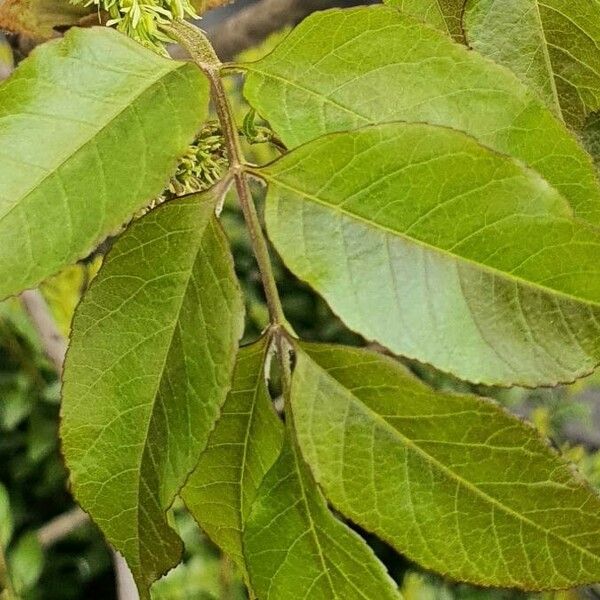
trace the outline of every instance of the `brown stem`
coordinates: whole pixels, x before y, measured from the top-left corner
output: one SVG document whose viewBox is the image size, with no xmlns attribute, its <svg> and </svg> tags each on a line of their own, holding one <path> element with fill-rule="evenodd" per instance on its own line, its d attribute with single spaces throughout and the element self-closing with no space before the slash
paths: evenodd
<svg viewBox="0 0 600 600">
<path fill-rule="evenodd" d="M 165 27 L 166 31 L 175 37 L 186 49 L 194 61 L 210 81 L 212 99 L 224 134 L 230 166 L 242 212 L 249 232 L 252 246 L 259 268 L 272 326 L 280 326 L 286 323 L 274 276 L 268 247 L 252 196 L 245 167 L 238 129 L 234 120 L 232 109 L 222 83 L 220 72 L 221 64 L 204 33 L 191 25 L 182 21 L 177 21 Z"/>
</svg>

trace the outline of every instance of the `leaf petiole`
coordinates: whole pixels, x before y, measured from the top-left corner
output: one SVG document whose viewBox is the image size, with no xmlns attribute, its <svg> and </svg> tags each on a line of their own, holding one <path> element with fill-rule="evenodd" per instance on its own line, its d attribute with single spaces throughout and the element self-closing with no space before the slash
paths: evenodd
<svg viewBox="0 0 600 600">
<path fill-rule="evenodd" d="M 232 109 L 220 77 L 221 64 L 210 43 L 202 31 L 190 24 L 182 21 L 175 21 L 164 29 L 182 44 L 196 64 L 208 78 L 211 86 L 211 95 L 225 138 L 230 167 L 242 211 L 249 233 L 253 250 L 257 261 L 267 302 L 271 326 L 278 328 L 286 323 L 272 268 L 268 247 L 253 199 L 247 177 L 239 133 L 233 114 Z"/>
</svg>

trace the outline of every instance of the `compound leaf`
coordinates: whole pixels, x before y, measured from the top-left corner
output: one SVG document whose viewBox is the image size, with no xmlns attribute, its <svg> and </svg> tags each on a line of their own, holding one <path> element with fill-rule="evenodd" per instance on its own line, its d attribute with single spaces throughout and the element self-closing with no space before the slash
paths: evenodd
<svg viewBox="0 0 600 600">
<path fill-rule="evenodd" d="M 125 557 L 145 598 L 149 584 L 177 563 L 182 548 L 179 539 L 168 525 L 164 513 L 197 463 L 228 392 L 239 339 L 243 329 L 243 306 L 228 245 L 214 214 L 214 202 L 196 195 L 164 204 L 134 224 L 116 243 L 77 311 L 65 367 L 62 409 L 62 442 L 75 496 L 111 542 Z"/>
<path fill-rule="evenodd" d="M 566 588 L 596 581 L 600 578 L 600 499 L 534 430 L 490 401 L 473 396 L 437 393 L 412 377 L 396 361 L 366 350 L 303 343 L 298 352 L 292 387 L 292 406 L 300 447 L 316 479 L 333 505 L 352 521 L 382 537 L 402 553 L 426 567 L 464 581 L 487 585 L 529 589 Z"/>
<path fill-rule="evenodd" d="M 313 600 L 401 600 L 396 586 L 366 543 L 355 533 L 331 514 L 324 499 L 297 450 L 288 439 L 284 445 L 281 455 L 264 480 L 253 506 L 244 534 L 244 550 L 253 588 L 260 600 L 297 600 L 304 597 Z"/>
<path fill-rule="evenodd" d="M 465 29 L 469 44 L 479 52 L 508 67 L 537 92 L 547 105 L 570 124 L 581 128 L 588 113 L 600 109 L 600 3 L 595 0 L 509 0 L 499 3 L 494 0 L 468 0 L 465 9 Z"/>
<path fill-rule="evenodd" d="M 250 346 L 240 349 L 238 356 L 231 390 L 223 407 L 220 417 L 196 468 L 181 494 L 188 508 L 203 530 L 234 560 L 241 571 L 245 572 L 242 544 L 242 532 L 258 489 L 266 473 L 278 457 L 283 443 L 283 427 L 272 406 L 265 383 L 265 364 L 267 359 L 268 345 L 266 340 L 262 339 Z"/>
<path fill-rule="evenodd" d="M 270 238 L 290 269 L 319 292 L 350 328 L 398 353 L 433 365 L 466 380 L 490 384 L 539 386 L 566 382 L 590 372 L 600 361 L 600 271 L 597 258 L 600 247 L 600 235 L 595 229 L 571 219 L 567 202 L 535 172 L 515 161 L 491 151 L 456 130 L 422 124 L 391 123 L 323 137 L 298 148 L 259 172 L 269 184 L 265 217 Z"/>
<path fill-rule="evenodd" d="M 577 215 L 595 224 L 600 224 L 600 189 L 592 162 L 578 142 L 537 96 L 507 69 L 450 40 L 447 36 L 390 7 L 375 6 L 315 13 L 305 20 L 269 55 L 257 62 L 244 65 L 248 72 L 245 94 L 250 103 L 273 127 L 288 147 L 293 147 L 325 134 L 377 123 L 396 121 L 425 122 L 462 130 L 493 149 L 521 160 L 538 171 L 568 199 Z"/>
<path fill-rule="evenodd" d="M 64 38 L 39 47 L 0 88 L 0 258 L 0 299 L 33 286 L 65 265 L 87 254 L 106 236 L 124 223 L 130 216 L 162 191 L 179 156 L 183 153 L 207 114 L 208 86 L 206 79 L 194 66 L 161 57 L 109 28 L 76 29 L 69 30 Z"/>
</svg>

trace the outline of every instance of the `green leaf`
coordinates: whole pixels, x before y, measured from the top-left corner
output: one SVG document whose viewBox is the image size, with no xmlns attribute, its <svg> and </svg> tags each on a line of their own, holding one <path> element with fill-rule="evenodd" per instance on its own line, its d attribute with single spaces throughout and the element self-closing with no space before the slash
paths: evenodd
<svg viewBox="0 0 600 600">
<path fill-rule="evenodd" d="M 469 44 L 479 52 L 508 67 L 537 92 L 550 108 L 574 126 L 581 126 L 587 114 L 600 108 L 600 3 L 596 0 L 509 0 L 499 3 L 494 0 L 467 0 L 465 11 L 465 29 Z"/>
<path fill-rule="evenodd" d="M 269 184 L 266 219 L 269 236 L 288 267 L 320 293 L 350 328 L 398 353 L 433 365 L 466 380 L 490 384 L 551 385 L 588 374 L 600 361 L 600 235 L 595 229 L 571 220 L 567 202 L 536 173 L 511 159 L 488 150 L 460 132 L 430 125 L 397 123 L 369 127 L 318 139 L 297 149 L 258 172 Z"/>
<path fill-rule="evenodd" d="M 22 536 L 8 554 L 7 560 L 10 577 L 16 592 L 20 595 L 32 589 L 36 584 L 41 576 L 44 564 L 44 554 L 37 538 L 34 532 L 29 532 Z"/>
<path fill-rule="evenodd" d="M 116 243 L 77 311 L 65 367 L 62 410 L 62 433 L 63 449 L 77 500 L 98 524 L 110 542 L 124 555 L 145 598 L 149 584 L 179 561 L 181 542 L 166 522 L 164 513 L 197 463 L 228 392 L 239 339 L 243 329 L 243 306 L 228 245 L 214 214 L 214 203 L 198 195 L 165 203 L 134 224 Z"/>
<path fill-rule="evenodd" d="M 283 426 L 272 407 L 265 380 L 265 363 L 267 359 L 268 345 L 264 338 L 252 345 L 244 348 L 239 352 L 231 391 L 223 407 L 220 418 L 195 471 L 181 494 L 188 508 L 204 532 L 234 560 L 241 571 L 245 571 L 242 547 L 242 532 L 253 501 L 264 477 L 279 455 L 283 440 Z"/>
<path fill-rule="evenodd" d="M 184 151 L 207 114 L 208 86 L 206 79 L 194 66 L 161 57 L 108 28 L 71 29 L 64 39 L 46 44 L 35 51 L 0 88 L 0 240 L 0 299 L 33 286 L 65 265 L 87 254 L 106 236 L 124 223 L 132 214 L 162 191 L 178 158 Z"/>
<path fill-rule="evenodd" d="M 381 537 L 402 553 L 426 567 L 457 579 L 479 584 L 530 589 L 568 588 L 600 580 L 600 498 L 539 436 L 535 430 L 491 402 L 474 396 L 437 393 L 412 377 L 396 361 L 367 350 L 303 343 L 299 349 L 292 385 L 292 407 L 301 451 L 331 503 L 351 520 Z"/>
<path fill-rule="evenodd" d="M 399 9 L 404 13 L 414 17 L 423 21 L 451 36 L 458 42 L 464 42 L 464 36 L 462 28 L 462 18 L 465 0 L 384 0 L 384 3 Z"/>
<path fill-rule="evenodd" d="M 258 62 L 244 65 L 248 72 L 245 94 L 251 105 L 268 121 L 288 147 L 293 147 L 325 134 L 377 123 L 396 121 L 426 122 L 462 130 L 497 151 L 518 158 L 537 170 L 569 200 L 578 216 L 600 225 L 600 189 L 590 158 L 566 128 L 538 98 L 508 70 L 453 42 L 444 35 L 389 7 L 375 6 L 315 13 L 305 20 L 269 55 Z"/>
<path fill-rule="evenodd" d="M 10 498 L 7 490 L 4 485 L 0 484 L 0 553 L 2 553 L 4 548 L 8 545 L 12 537 L 14 526 L 10 503 Z"/>
<path fill-rule="evenodd" d="M 308 469 L 288 438 L 278 460 L 269 472 L 260 488 L 244 532 L 244 550 L 253 588 L 260 600 L 296 600 L 303 597 L 312 600 L 401 600 L 396 586 L 366 543 L 355 533 L 331 514 L 321 493 L 315 485 Z"/>
</svg>

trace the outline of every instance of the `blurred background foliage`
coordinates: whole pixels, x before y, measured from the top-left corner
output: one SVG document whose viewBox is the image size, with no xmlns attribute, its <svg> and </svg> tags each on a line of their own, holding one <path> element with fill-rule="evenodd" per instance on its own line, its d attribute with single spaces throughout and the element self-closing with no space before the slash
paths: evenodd
<svg viewBox="0 0 600 600">
<path fill-rule="evenodd" d="M 8 570 L 16 594 L 24 600 L 112 600 L 116 595 L 111 554 L 98 530 L 79 512 L 70 494 L 58 439 L 60 384 L 51 363 L 46 359 L 36 333 L 17 298 L 0 303 L 0 550 L 0 582 L 4 571 Z M 518 389 L 500 390 L 471 386 L 418 363 L 409 362 L 414 373 L 438 389 L 474 392 L 492 397 L 517 414 L 529 418 L 543 434 L 549 437 L 579 468 L 594 486 L 600 487 L 600 374 L 596 374 L 571 386 L 553 389 L 531 390 Z M 187 515 L 182 505 L 176 505 L 170 517 L 186 544 L 185 561 L 154 586 L 153 600 L 241 600 L 247 597 L 236 570 Z M 455 584 L 421 571 L 378 541 L 366 536 L 401 588 L 406 600 L 506 600 L 513 599 L 566 600 L 600 598 L 600 593 L 592 588 L 534 595 L 502 590 L 486 590 Z M 292 276 L 274 256 L 275 267 L 285 312 L 296 333 L 308 340 L 359 344 L 365 343 L 356 335 L 345 328 L 319 297 Z M 233 197 L 227 197 L 222 216 L 234 252 L 237 272 L 247 297 L 247 340 L 256 339 L 268 321 L 258 272 L 241 215 Z M 41 289 L 62 334 L 67 337 L 75 306 L 99 267 L 109 243 L 93 256 L 68 268 L 43 284 Z M 239 93 L 239 81 L 233 77 L 228 84 L 234 99 L 239 123 L 246 122 L 247 155 L 256 163 L 266 163 L 277 156 L 276 145 L 258 142 L 261 123 L 255 124 Z M 12 69 L 13 55 L 6 40 L 0 37 L 0 79 Z M 256 59 L 269 50 L 285 32 L 272 37 L 259 48 L 244 53 L 243 60 Z M 253 187 L 260 206 L 265 192 L 257 182 Z"/>
</svg>

